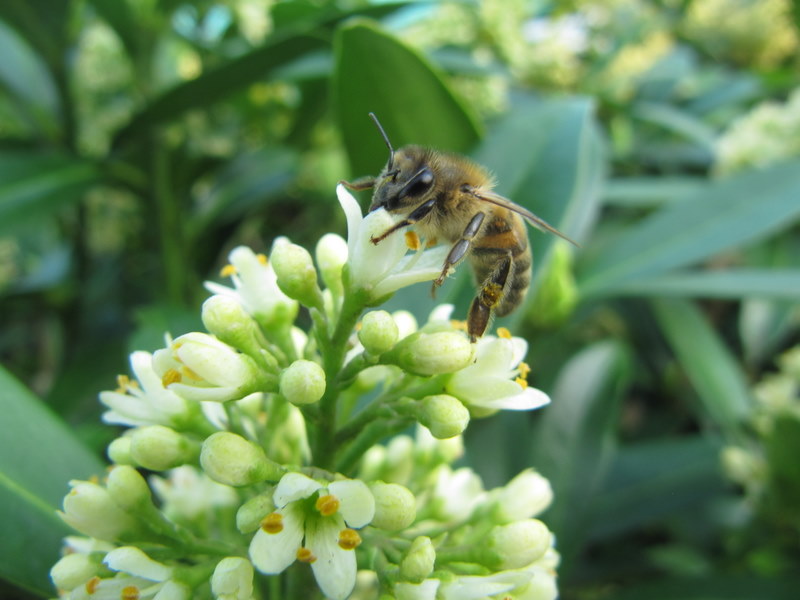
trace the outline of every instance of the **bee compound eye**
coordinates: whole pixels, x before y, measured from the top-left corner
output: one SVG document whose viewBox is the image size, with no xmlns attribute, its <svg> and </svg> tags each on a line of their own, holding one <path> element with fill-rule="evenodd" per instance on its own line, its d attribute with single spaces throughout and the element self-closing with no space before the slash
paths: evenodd
<svg viewBox="0 0 800 600">
<path fill-rule="evenodd" d="M 429 168 L 425 167 L 415 174 L 405 185 L 401 193 L 402 196 L 420 196 L 429 190 L 433 183 L 434 179 L 433 174 Z"/>
</svg>

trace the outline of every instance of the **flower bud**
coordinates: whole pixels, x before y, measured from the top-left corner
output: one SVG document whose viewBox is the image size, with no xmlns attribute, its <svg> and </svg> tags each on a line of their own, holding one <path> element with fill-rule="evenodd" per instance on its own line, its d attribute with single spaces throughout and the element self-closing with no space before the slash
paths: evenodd
<svg viewBox="0 0 800 600">
<path fill-rule="evenodd" d="M 89 555 L 80 553 L 72 553 L 64 556 L 51 568 L 50 573 L 51 580 L 56 588 L 63 591 L 71 591 L 75 588 L 84 584 L 98 573 L 101 568 Z"/>
<path fill-rule="evenodd" d="M 361 328 L 358 333 L 358 337 L 368 354 L 378 356 L 391 349 L 399 338 L 399 330 L 397 324 L 391 315 L 385 311 L 380 310 L 368 312 L 364 316 L 361 323 Z"/>
<path fill-rule="evenodd" d="M 747 486 L 764 482 L 767 474 L 767 468 L 763 460 L 752 453 L 741 447 L 733 446 L 726 446 L 721 453 L 721 460 L 723 469 L 727 476 L 735 482 Z"/>
<path fill-rule="evenodd" d="M 135 522 L 130 516 L 117 506 L 105 488 L 91 482 L 74 480 L 69 483 L 72 489 L 65 497 L 63 503 L 63 513 L 59 513 L 62 519 L 69 525 L 84 535 L 106 541 L 116 541 L 126 532 L 135 529 Z"/>
<path fill-rule="evenodd" d="M 256 340 L 259 333 L 258 325 L 251 315 L 246 311 L 239 301 L 228 295 L 215 294 L 208 298 L 202 305 L 202 321 L 207 330 L 221 341 L 251 356 L 259 355 L 261 348 Z"/>
<path fill-rule="evenodd" d="M 287 238 L 281 237 L 275 240 L 270 257 L 270 261 L 276 274 L 278 287 L 289 297 L 297 300 L 307 306 L 321 308 L 323 303 L 321 291 L 317 283 L 317 275 L 312 258 L 308 251 L 298 245 L 289 242 Z"/>
<path fill-rule="evenodd" d="M 150 507 L 152 503 L 152 498 L 149 486 L 140 473 L 134 467 L 121 465 L 113 468 L 109 473 L 106 485 L 108 492 L 112 499 L 119 507 L 128 512 L 132 512 L 144 507 Z"/>
<path fill-rule="evenodd" d="M 489 535 L 487 546 L 488 553 L 484 562 L 489 568 L 502 569 L 515 569 L 525 567 L 544 555 L 552 543 L 552 534 L 543 522 L 535 519 L 527 519 L 503 525 L 494 527 Z"/>
<path fill-rule="evenodd" d="M 317 244 L 315 254 L 321 277 L 327 287 L 336 293 L 341 293 L 343 288 L 342 279 L 342 269 L 348 258 L 348 252 L 347 243 L 341 236 L 330 233 L 324 235 Z"/>
<path fill-rule="evenodd" d="M 400 564 L 400 574 L 403 579 L 410 582 L 419 583 L 426 579 L 433 572 L 436 556 L 436 552 L 430 538 L 426 536 L 419 536 L 412 543 L 407 554 L 402 560 Z"/>
<path fill-rule="evenodd" d="M 382 356 L 380 361 L 386 364 L 394 364 L 412 374 L 424 376 L 455 372 L 465 367 L 471 362 L 473 355 L 473 348 L 466 336 L 454 331 L 431 333 L 417 332 L 401 340 L 393 349 Z"/>
<path fill-rule="evenodd" d="M 239 557 L 228 557 L 221 560 L 217 565 L 211 578 L 211 584 L 212 592 L 217 600 L 250 600 L 253 593 L 253 577 L 254 573 L 252 565 L 249 560 Z"/>
<path fill-rule="evenodd" d="M 170 428 L 158 425 L 135 428 L 131 435 L 131 456 L 138 465 L 147 469 L 159 471 L 167 470 L 196 460 L 199 448 L 197 443 L 190 440 Z"/>
<path fill-rule="evenodd" d="M 270 487 L 269 491 L 254 497 L 245 502 L 238 510 L 236 516 L 236 525 L 238 530 L 244 534 L 251 533 L 259 529 L 263 517 L 275 510 L 275 505 L 272 498 L 274 488 Z"/>
<path fill-rule="evenodd" d="M 112 570 L 126 573 L 153 581 L 164 581 L 170 578 L 174 569 L 151 558 L 140 549 L 133 546 L 122 546 L 114 549 L 107 554 L 103 562 Z"/>
<path fill-rule="evenodd" d="M 281 372 L 279 387 L 280 392 L 287 400 L 296 405 L 302 405 L 314 403 L 321 399 L 326 389 L 325 373 L 321 366 L 314 362 L 300 359 L 294 362 Z"/>
<path fill-rule="evenodd" d="M 267 480 L 277 480 L 283 472 L 283 468 L 267 458 L 262 448 L 240 436 L 229 432 L 216 432 L 210 436 L 203 442 L 200 458 L 200 462 L 203 469 L 210 478 L 220 483 L 236 487 L 248 485 Z"/>
<path fill-rule="evenodd" d="M 420 405 L 419 422 L 430 430 L 432 435 L 437 439 L 449 439 L 462 433 L 466 428 L 470 419 L 468 409 L 457 399 L 452 396 L 443 394 L 424 397 Z"/>
<path fill-rule="evenodd" d="M 532 469 L 527 469 L 519 474 L 504 486 L 493 492 L 494 500 L 493 514 L 497 522 L 502 524 L 530 518 L 543 512 L 550 504 L 553 498 L 553 492 L 549 481 L 544 477 Z"/>
<path fill-rule="evenodd" d="M 566 321 L 572 313 L 578 301 L 578 293 L 573 272 L 572 253 L 566 242 L 559 241 L 554 244 L 548 266 L 534 296 L 533 301 L 529 303 L 527 313 L 533 323 L 542 327 L 554 327 Z"/>
<path fill-rule="evenodd" d="M 374 526 L 389 531 L 397 531 L 405 528 L 412 524 L 416 517 L 416 499 L 409 489 L 399 484 L 391 483 L 376 482 L 369 485 L 375 500 L 375 515 L 370 523 Z"/>
<path fill-rule="evenodd" d="M 131 443 L 131 437 L 126 435 L 115 439 L 108 445 L 107 454 L 110 460 L 114 463 L 120 465 L 134 465 L 135 463 L 130 453 Z"/>
</svg>

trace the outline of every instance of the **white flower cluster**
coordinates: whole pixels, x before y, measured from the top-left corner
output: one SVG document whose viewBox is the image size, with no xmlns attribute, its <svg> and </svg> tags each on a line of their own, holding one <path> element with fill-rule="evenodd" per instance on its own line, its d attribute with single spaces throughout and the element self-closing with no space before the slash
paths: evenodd
<svg viewBox="0 0 800 600">
<path fill-rule="evenodd" d="M 525 471 L 503 488 L 486 491 L 474 471 L 449 467 L 461 452 L 460 435 L 471 420 L 503 409 L 530 410 L 549 403 L 548 395 L 527 385 L 526 342 L 503 331 L 472 344 L 462 329 L 449 319 L 451 307 L 440 306 L 420 328 L 410 313 L 369 310 L 401 287 L 438 277 L 446 249 L 407 250 L 403 236 L 391 236 L 377 247 L 369 241 L 396 221 L 382 209 L 363 217 L 356 201 L 341 186 L 337 192 L 348 221 L 348 241 L 329 233 L 318 244 L 315 257 L 284 238 L 277 239 L 268 259 L 242 247 L 233 250 L 226 272 L 234 287 L 207 284 L 213 295 L 203 304 L 202 317 L 207 332 L 192 332 L 167 341 L 165 349 L 131 354 L 132 379 L 120 376 L 118 390 L 100 393 L 106 422 L 129 428 L 107 448 L 114 465 L 104 481 L 73 481 L 60 516 L 84 537 L 67 539 L 65 556 L 50 571 L 61 598 L 252 599 L 272 588 L 287 597 L 309 597 L 313 588 L 326 598 L 370 597 L 369 589 L 393 598 L 480 598 L 492 596 L 548 600 L 556 597 L 555 570 L 558 560 L 550 530 L 536 518 L 553 499 L 548 481 L 533 471 Z M 306 332 L 294 323 L 301 306 L 309 312 L 313 326 Z M 417 439 L 396 434 L 417 425 Z M 157 472 L 146 481 L 139 469 Z M 288 567 L 305 562 L 310 570 Z"/>
</svg>

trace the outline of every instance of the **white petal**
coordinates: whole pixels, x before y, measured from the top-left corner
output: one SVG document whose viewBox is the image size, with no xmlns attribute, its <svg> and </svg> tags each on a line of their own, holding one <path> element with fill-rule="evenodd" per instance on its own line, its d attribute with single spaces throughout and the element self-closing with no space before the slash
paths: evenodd
<svg viewBox="0 0 800 600">
<path fill-rule="evenodd" d="M 550 397 L 540 390 L 528 387 L 518 395 L 505 397 L 498 400 L 482 404 L 480 405 L 488 408 L 492 408 L 510 410 L 533 410 L 544 406 L 550 403 Z"/>
<path fill-rule="evenodd" d="M 306 531 L 306 545 L 316 558 L 311 566 L 320 589 L 326 596 L 335 600 L 343 600 L 349 596 L 355 585 L 357 568 L 355 551 L 342 549 L 338 544 L 339 532 L 343 529 L 344 521 L 340 518 L 318 518 L 308 521 Z"/>
<path fill-rule="evenodd" d="M 152 581 L 163 581 L 167 579 L 171 576 L 172 572 L 171 568 L 150 558 L 142 551 L 135 547 L 120 547 L 113 550 L 107 554 L 103 561 L 109 568 L 115 571 L 120 571 Z"/>
<path fill-rule="evenodd" d="M 488 576 L 466 576 L 458 577 L 453 581 L 444 583 L 440 591 L 441 596 L 446 600 L 477 600 L 512 590 L 525 584 L 531 579 L 531 574 L 519 569 L 518 571 L 504 571 Z"/>
<path fill-rule="evenodd" d="M 186 585 L 173 581 L 168 581 L 167 580 L 152 600 L 188 600 L 191 596 L 191 590 Z"/>
<path fill-rule="evenodd" d="M 511 380 L 492 376 L 475 376 L 453 377 L 446 387 L 447 391 L 467 404 L 478 406 L 496 407 L 496 402 L 506 397 L 519 395 L 523 390 L 520 385 Z"/>
<path fill-rule="evenodd" d="M 328 491 L 340 499 L 340 507 L 339 511 L 348 526 L 355 528 L 363 527 L 373 520 L 375 509 L 374 497 L 365 483 L 359 480 L 341 480 L 331 483 L 328 487 Z"/>
<path fill-rule="evenodd" d="M 180 383 L 174 383 L 169 385 L 169 389 L 187 400 L 202 402 L 224 402 L 241 399 L 242 395 L 238 387 L 228 386 L 222 387 L 203 387 L 188 385 Z"/>
<path fill-rule="evenodd" d="M 435 600 L 441 581 L 437 579 L 428 579 L 419 584 L 404 582 L 397 583 L 394 587 L 395 595 L 398 600 Z"/>
<path fill-rule="evenodd" d="M 271 534 L 259 529 L 254 536 L 249 549 L 250 558 L 254 566 L 261 572 L 267 574 L 279 574 L 295 561 L 297 552 L 301 546 L 303 538 L 303 513 L 301 507 L 294 507 L 290 505 L 287 509 L 279 511 L 283 517 L 283 529 L 280 533 Z"/>
<path fill-rule="evenodd" d="M 279 482 L 273 495 L 273 499 L 276 506 L 280 507 L 284 506 L 293 501 L 308 497 L 322 487 L 318 482 L 302 474 L 292 472 L 284 475 Z"/>
</svg>

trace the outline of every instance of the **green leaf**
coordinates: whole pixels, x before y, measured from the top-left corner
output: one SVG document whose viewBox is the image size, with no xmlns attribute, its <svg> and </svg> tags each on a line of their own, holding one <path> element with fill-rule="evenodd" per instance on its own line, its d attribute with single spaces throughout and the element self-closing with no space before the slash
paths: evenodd
<svg viewBox="0 0 800 600">
<path fill-rule="evenodd" d="M 687 112 L 663 103 L 640 101 L 633 106 L 631 113 L 635 118 L 661 127 L 700 146 L 710 152 L 713 152 L 716 132 L 699 119 Z"/>
<path fill-rule="evenodd" d="M 335 40 L 335 66 L 333 86 L 336 111 L 353 173 L 357 176 L 376 174 L 388 158 L 388 152 L 381 137 L 368 116 L 369 111 L 376 114 L 395 148 L 410 144 L 429 146 L 446 151 L 466 152 L 479 140 L 479 127 L 474 117 L 458 99 L 432 64 L 417 52 L 369 21 L 359 20 L 343 26 L 337 33 Z"/>
<path fill-rule="evenodd" d="M 624 348 L 613 342 L 601 342 L 588 347 L 570 360 L 560 373 L 552 394 L 552 403 L 543 410 L 543 416 L 536 431 L 532 437 L 532 464 L 550 480 L 557 500 L 547 512 L 546 519 L 559 541 L 559 550 L 565 558 L 565 563 L 581 549 L 588 524 L 586 498 L 591 497 L 601 485 L 616 448 L 616 432 L 619 408 L 623 392 L 631 377 L 630 360 Z"/>
<path fill-rule="evenodd" d="M 724 343 L 697 307 L 689 301 L 661 299 L 652 301 L 654 313 L 666 338 L 696 391 L 705 410 L 725 433 L 731 435 L 735 434 L 744 418 L 750 413 L 752 401 L 747 381 L 744 372 Z"/>
<path fill-rule="evenodd" d="M 133 61 L 139 54 L 143 33 L 127 0 L 89 0 L 97 12 L 117 34 Z"/>
<path fill-rule="evenodd" d="M 619 285 L 645 276 L 652 277 L 673 269 L 694 264 L 723 251 L 759 240 L 788 227 L 800 217 L 800 161 L 795 160 L 773 167 L 734 176 L 714 183 L 697 195 L 669 205 L 621 234 L 616 240 L 593 253 L 583 253 L 588 258 L 579 273 L 579 288 L 585 296 L 612 295 Z"/>
<path fill-rule="evenodd" d="M 715 573 L 704 576 L 681 578 L 672 577 L 655 579 L 649 578 L 647 582 L 624 586 L 616 589 L 613 596 L 614 600 L 748 600 L 760 599 L 781 600 L 794 600 L 800 587 L 800 578 L 792 576 L 770 578 L 758 577 L 748 573 Z"/>
<path fill-rule="evenodd" d="M 616 206 L 639 208 L 646 208 L 655 207 L 664 203 L 679 200 L 690 195 L 697 195 L 708 186 L 708 182 L 705 178 L 680 176 L 661 176 L 657 177 L 636 177 L 611 179 L 605 185 L 603 197 L 604 203 Z"/>
<path fill-rule="evenodd" d="M 71 429 L 56 417 L 27 389 L 4 369 L 0 366 L 0 394 L 3 415 L 0 438 L 0 513 L 4 514 L 0 522 L 0 532 L 3 542 L 0 546 L 0 576 L 18 586 L 51 597 L 53 592 L 49 579 L 49 569 L 58 558 L 62 537 L 71 531 L 55 513 L 68 489 L 68 480 L 75 478 L 85 478 L 103 473 L 103 465 L 74 435 Z"/>
</svg>

